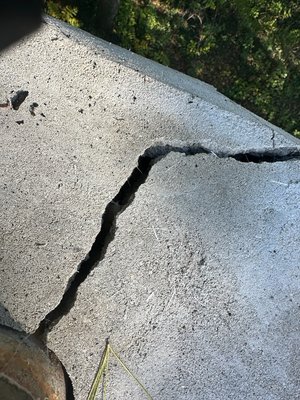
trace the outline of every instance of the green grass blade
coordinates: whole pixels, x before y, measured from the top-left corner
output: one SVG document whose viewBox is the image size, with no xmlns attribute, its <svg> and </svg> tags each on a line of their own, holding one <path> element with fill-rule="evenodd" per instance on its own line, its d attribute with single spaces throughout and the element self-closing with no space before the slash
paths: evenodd
<svg viewBox="0 0 300 400">
<path fill-rule="evenodd" d="M 110 345 L 109 346 L 109 347 L 112 353 L 116 358 L 122 367 L 131 378 L 137 383 L 147 396 L 147 397 L 149 400 L 153 400 L 153 398 L 145 387 L 139 380 L 129 369 Z"/>
<path fill-rule="evenodd" d="M 108 366 L 109 350 L 109 346 L 108 341 L 100 361 L 97 372 L 94 379 L 91 389 L 88 395 L 87 400 L 95 400 L 100 383 L 103 375 Z"/>
</svg>

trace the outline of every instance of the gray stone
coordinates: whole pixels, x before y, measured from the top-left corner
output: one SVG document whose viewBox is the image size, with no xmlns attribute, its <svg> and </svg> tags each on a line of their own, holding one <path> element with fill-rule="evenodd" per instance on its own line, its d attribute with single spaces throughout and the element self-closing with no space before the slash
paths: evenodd
<svg viewBox="0 0 300 400">
<path fill-rule="evenodd" d="M 0 323 L 31 333 L 61 300 L 69 281 L 88 254 L 100 229 L 102 213 L 127 180 L 141 155 L 150 147 L 155 154 L 158 145 L 170 145 L 177 151 L 193 149 L 197 154 L 203 146 L 211 154 L 188 156 L 171 154 L 154 166 L 145 185 L 140 188 L 132 205 L 120 216 L 115 239 L 109 246 L 106 257 L 79 288 L 79 295 L 71 312 L 59 322 L 49 337 L 50 345 L 63 361 L 73 381 L 77 399 L 85 398 L 107 336 L 156 398 L 239 399 L 243 398 L 296 399 L 299 337 L 297 313 L 299 255 L 299 160 L 258 164 L 242 163 L 225 157 L 238 153 L 275 153 L 277 157 L 297 155 L 300 141 L 237 105 L 208 85 L 126 51 L 48 17 L 42 29 L 1 54 L 0 99 L 1 144 L 0 149 L 0 184 L 1 190 Z M 114 368 L 113 398 L 126 398 L 125 394 L 135 390 Z M 9 100 L 19 91 L 29 92 L 17 109 L 12 109 Z"/>
<path fill-rule="evenodd" d="M 155 142 L 201 143 L 213 150 L 245 151 L 251 149 L 269 149 L 296 145 L 293 138 L 257 120 L 240 116 L 240 107 L 231 105 L 237 113 L 222 109 L 227 100 L 210 87 L 111 45 L 60 23 L 48 19 L 41 30 L 2 54 L 0 86 L 2 96 L 10 98 L 12 91 L 24 90 L 30 93 L 17 110 L 1 108 L 1 142 L 2 254 L 1 281 L 3 285 L 0 300 L 26 331 L 34 331 L 41 319 L 59 302 L 70 276 L 88 252 L 99 229 L 101 213 L 128 176 L 143 150 Z M 38 104 L 32 116 L 32 103 Z M 128 62 L 122 61 L 127 54 Z M 244 109 L 243 116 L 250 114 Z M 199 97 L 200 91 L 206 99 Z M 194 90 L 190 92 L 192 81 Z"/>
</svg>

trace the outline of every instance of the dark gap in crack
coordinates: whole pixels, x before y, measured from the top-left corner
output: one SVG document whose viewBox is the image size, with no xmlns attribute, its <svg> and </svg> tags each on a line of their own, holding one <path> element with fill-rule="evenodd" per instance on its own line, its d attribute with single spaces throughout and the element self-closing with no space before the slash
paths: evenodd
<svg viewBox="0 0 300 400">
<path fill-rule="evenodd" d="M 277 149 L 279 150 L 261 151 L 256 151 L 241 153 L 232 154 L 228 154 L 227 157 L 232 158 L 238 161 L 246 163 L 265 163 L 263 162 L 272 163 L 281 162 L 300 159 L 300 150 L 294 149 L 289 149 L 290 151 L 283 149 Z"/>
<path fill-rule="evenodd" d="M 66 369 L 62 363 L 61 364 L 63 371 L 65 381 L 66 393 L 66 400 L 75 400 L 73 384 L 72 385 L 72 381 Z"/>
<path fill-rule="evenodd" d="M 138 189 L 146 180 L 153 165 L 172 152 L 185 154 L 187 156 L 192 156 L 198 154 L 211 154 L 219 158 L 232 158 L 240 162 L 251 163 L 274 162 L 300 159 L 300 150 L 293 148 L 284 148 L 273 150 L 244 152 L 240 153 L 231 153 L 221 152 L 215 153 L 199 145 L 186 146 L 160 145 L 150 147 L 139 157 L 137 167 L 134 168 L 130 176 L 123 185 L 115 197 L 108 204 L 105 209 L 102 219 L 101 228 L 89 252 L 83 261 L 79 265 L 76 272 L 72 275 L 68 282 L 67 286 L 60 302 L 54 309 L 50 311 L 40 323 L 34 335 L 45 343 L 47 342 L 47 334 L 60 320 L 63 316 L 67 315 L 75 303 L 78 289 L 92 271 L 105 256 L 107 248 L 110 243 L 114 239 L 116 228 L 116 222 L 118 215 L 124 211 L 131 203 Z"/>
<path fill-rule="evenodd" d="M 201 154 L 210 154 L 222 159 L 223 158 L 232 158 L 239 162 L 248 163 L 271 163 L 282 162 L 292 160 L 300 160 L 300 149 L 293 147 L 284 147 L 275 149 L 255 150 L 239 152 L 218 151 L 214 152 L 209 149 L 197 144 L 188 146 L 160 145 L 149 147 L 144 154 L 149 156 L 153 159 L 155 159 L 155 163 L 171 152 L 180 153 L 190 156 Z"/>
<path fill-rule="evenodd" d="M 131 174 L 112 201 L 109 202 L 104 211 L 102 218 L 101 228 L 89 252 L 83 261 L 79 265 L 76 272 L 72 275 L 68 282 L 66 289 L 59 304 L 54 309 L 50 311 L 40 323 L 33 335 L 46 343 L 47 341 L 47 334 L 60 320 L 63 316 L 68 314 L 75 302 L 77 295 L 77 291 L 79 287 L 85 280 L 91 272 L 104 257 L 109 244 L 114 238 L 116 227 L 116 220 L 118 215 L 125 210 L 132 201 L 136 192 L 141 184 L 145 182 L 152 166 L 152 158 L 147 156 L 141 155 L 138 160 L 138 166 L 134 168 Z"/>
</svg>

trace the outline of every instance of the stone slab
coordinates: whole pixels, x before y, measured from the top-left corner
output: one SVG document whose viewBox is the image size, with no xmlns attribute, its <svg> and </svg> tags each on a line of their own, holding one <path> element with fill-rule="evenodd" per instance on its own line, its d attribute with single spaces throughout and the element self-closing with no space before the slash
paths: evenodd
<svg viewBox="0 0 300 400">
<path fill-rule="evenodd" d="M 114 240 L 110 243 L 105 258 L 81 286 L 73 310 L 51 331 L 49 344 L 64 363 L 74 385 L 76 399 L 85 400 L 107 339 L 144 384 L 154 398 L 165 399 L 241 400 L 245 399 L 290 400 L 298 398 L 300 386 L 299 376 L 300 312 L 300 243 L 299 212 L 300 190 L 299 161 L 254 164 L 204 155 L 188 156 L 172 153 L 154 165 L 145 184 L 140 187 L 131 205 L 119 216 Z M 113 361 L 109 375 L 108 396 L 115 399 L 144 399 L 142 393 Z"/>
<path fill-rule="evenodd" d="M 105 207 L 126 180 L 140 155 L 145 149 L 155 142 L 192 144 L 199 143 L 213 150 L 244 151 L 251 149 L 271 149 L 297 145 L 294 138 L 263 121 L 251 118 L 248 112 L 231 103 L 230 108 L 225 108 L 226 99 L 211 87 L 109 44 L 52 19 L 46 19 L 39 31 L 3 52 L 1 59 L 0 93 L 2 105 L 19 90 L 28 91 L 28 96 L 16 111 L 9 107 L 0 107 L 1 145 L 0 169 L 1 173 L 1 258 L 0 277 L 2 286 L 0 301 L 18 324 L 28 332 L 33 332 L 42 318 L 58 304 L 69 279 L 88 252 L 100 227 L 101 215 Z"/>
</svg>

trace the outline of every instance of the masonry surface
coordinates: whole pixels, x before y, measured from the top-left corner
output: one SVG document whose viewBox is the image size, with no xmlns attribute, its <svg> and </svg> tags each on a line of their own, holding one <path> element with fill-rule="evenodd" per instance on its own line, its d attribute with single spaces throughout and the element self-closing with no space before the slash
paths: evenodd
<svg viewBox="0 0 300 400">
<path fill-rule="evenodd" d="M 1 59 L 0 95 L 1 141 L 1 265 L 0 322 L 30 333 L 38 332 L 63 362 L 72 380 L 76 399 L 86 399 L 107 336 L 156 399 L 295 399 L 299 395 L 300 293 L 299 276 L 300 270 L 299 222 L 300 180 L 299 141 L 225 98 L 210 86 L 111 45 L 51 19 L 46 19 L 41 30 L 4 53 Z M 112 399 L 143 398 L 137 388 L 113 366 L 109 390 Z"/>
</svg>

